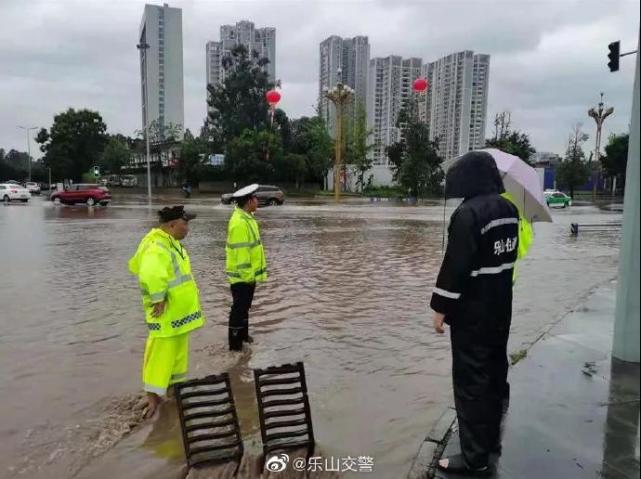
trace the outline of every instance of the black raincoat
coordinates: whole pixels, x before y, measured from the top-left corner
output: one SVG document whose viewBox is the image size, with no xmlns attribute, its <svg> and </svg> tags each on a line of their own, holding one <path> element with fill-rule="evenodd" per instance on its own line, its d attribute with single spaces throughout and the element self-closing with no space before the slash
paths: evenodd
<svg viewBox="0 0 641 479">
<path fill-rule="evenodd" d="M 445 322 L 450 325 L 453 360 L 453 383 L 462 452 L 469 467 L 478 468 L 488 465 L 489 453 L 499 445 L 502 401 L 506 395 L 508 363 L 506 351 L 512 312 L 512 273 L 517 256 L 518 228 L 518 211 L 514 205 L 499 195 L 504 191 L 501 178 L 493 158 L 485 152 L 470 152 L 462 157 L 448 172 L 446 178 L 446 196 L 465 199 L 452 215 L 449 228 L 448 245 L 431 300 L 432 309 L 445 315 Z"/>
</svg>

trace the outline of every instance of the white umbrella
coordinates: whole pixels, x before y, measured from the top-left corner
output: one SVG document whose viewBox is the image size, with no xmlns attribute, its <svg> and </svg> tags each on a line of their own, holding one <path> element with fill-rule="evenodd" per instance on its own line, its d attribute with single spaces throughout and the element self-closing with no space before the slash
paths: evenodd
<svg viewBox="0 0 641 479">
<path fill-rule="evenodd" d="M 552 222 L 552 218 L 545 198 L 539 175 L 536 170 L 518 157 L 493 148 L 477 150 L 490 154 L 493 158 L 502 177 L 505 189 L 510 195 L 523 216 L 531 222 Z M 445 172 L 456 163 L 460 157 L 442 163 Z"/>
</svg>

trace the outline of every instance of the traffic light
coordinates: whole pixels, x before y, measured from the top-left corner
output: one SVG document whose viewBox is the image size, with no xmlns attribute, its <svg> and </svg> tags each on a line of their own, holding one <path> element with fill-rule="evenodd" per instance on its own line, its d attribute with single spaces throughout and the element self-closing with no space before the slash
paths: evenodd
<svg viewBox="0 0 641 479">
<path fill-rule="evenodd" d="M 100 175 L 100 170 L 98 166 L 94 166 L 93 171 L 95 177 L 101 176 Z"/>
<path fill-rule="evenodd" d="M 611 72 L 615 72 L 619 70 L 620 46 L 620 41 L 609 43 L 608 47 L 609 51 L 608 57 L 609 59 L 608 66 Z"/>
</svg>

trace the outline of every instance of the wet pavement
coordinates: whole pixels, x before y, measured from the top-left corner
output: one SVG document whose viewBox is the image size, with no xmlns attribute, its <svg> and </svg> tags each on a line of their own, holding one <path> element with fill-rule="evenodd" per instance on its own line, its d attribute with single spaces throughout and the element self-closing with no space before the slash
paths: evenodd
<svg viewBox="0 0 641 479">
<path fill-rule="evenodd" d="M 351 201 L 336 207 L 322 198 L 258 210 L 271 279 L 258 289 L 250 321 L 256 343 L 240 355 L 226 352 L 226 325 L 230 296 L 224 274 L 225 226 L 231 210 L 211 200 L 192 200 L 189 204 L 199 214 L 185 242 L 201 292 L 207 325 L 192 336 L 191 375 L 195 377 L 229 370 L 248 453 L 259 452 L 259 430 L 253 388 L 252 368 L 303 360 L 306 367 L 315 434 L 324 454 L 338 457 L 367 455 L 375 459 L 373 478 L 403 478 L 416 452 L 417 442 L 451 400 L 449 339 L 432 334 L 428 300 L 442 254 L 443 206 L 404 207 L 385 202 Z M 74 477 L 100 456 L 102 466 L 92 471 L 91 478 L 181 477 L 182 447 L 174 419 L 168 415 L 155 428 L 138 426 L 138 418 L 129 412 L 140 387 L 140 365 L 146 333 L 135 279 L 128 274 L 126 262 L 156 218 L 140 198 L 129 196 L 106 208 L 55 206 L 37 197 L 27 205 L 0 206 L 0 354 L 3 366 L 1 375 L 0 477 Z M 556 223 L 537 225 L 534 248 L 520 266 L 510 350 L 515 351 L 530 346 L 589 291 L 615 277 L 619 236 L 617 229 L 573 238 L 569 234 L 570 222 L 620 222 L 621 214 L 580 207 L 554 213 Z M 171 198 L 157 198 L 155 203 L 170 202 Z M 121 464 L 137 465 L 128 471 Z M 449 217 L 453 204 L 444 213 Z"/>
<path fill-rule="evenodd" d="M 634 479 L 639 477 L 639 409 L 640 392 L 639 364 L 625 362 L 611 358 L 616 291 L 614 282 L 597 289 L 571 312 L 528 352 L 528 356 L 513 368 L 510 375 L 512 397 L 510 410 L 504 422 L 503 450 L 495 465 L 495 478 L 508 478 L 537 479 L 542 477 L 570 479 L 596 478 L 621 479 Z M 423 447 L 421 455 L 436 452 L 436 460 L 442 451 L 435 445 L 444 438 L 446 445 L 443 456 L 461 453 L 455 423 L 449 436 L 437 430 Z M 455 479 L 463 476 L 436 472 L 435 477 L 439 479 Z M 433 476 L 420 474 L 418 465 L 409 477 L 415 479 Z M 421 457 L 419 464 L 432 463 L 432 458 Z M 450 413 L 444 417 L 444 422 L 453 417 Z"/>
</svg>

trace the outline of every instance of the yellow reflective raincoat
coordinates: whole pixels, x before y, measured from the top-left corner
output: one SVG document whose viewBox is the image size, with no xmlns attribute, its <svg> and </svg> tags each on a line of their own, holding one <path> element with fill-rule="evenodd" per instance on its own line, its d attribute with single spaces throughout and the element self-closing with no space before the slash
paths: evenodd
<svg viewBox="0 0 641 479">
<path fill-rule="evenodd" d="M 258 224 L 252 215 L 240 208 L 236 207 L 229 221 L 226 248 L 226 273 L 230 284 L 263 282 L 267 280 L 267 265 L 263 246 L 261 240 Z"/>
</svg>

